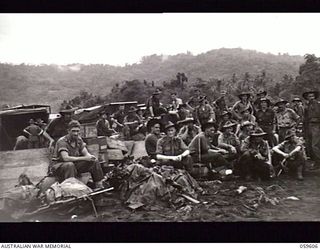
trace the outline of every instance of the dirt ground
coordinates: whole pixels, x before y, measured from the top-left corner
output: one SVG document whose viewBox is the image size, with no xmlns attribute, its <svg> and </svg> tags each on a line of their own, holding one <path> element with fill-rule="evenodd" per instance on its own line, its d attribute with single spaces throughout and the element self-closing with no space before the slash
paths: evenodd
<svg viewBox="0 0 320 250">
<path fill-rule="evenodd" d="M 73 211 L 67 216 L 57 214 L 49 217 L 45 216 L 38 216 L 32 219 L 32 221 L 63 221 L 86 222 L 197 222 L 208 222 L 217 221 L 221 222 L 236 221 L 320 221 L 320 173 L 319 170 L 314 172 L 305 172 L 305 181 L 298 181 L 286 175 L 282 175 L 278 178 L 270 181 L 260 182 L 247 182 L 238 180 L 226 181 L 222 182 L 218 181 L 203 181 L 199 183 L 208 193 L 199 197 L 201 204 L 195 204 L 189 203 L 182 207 L 178 208 L 166 207 L 155 207 L 147 211 L 143 209 L 133 211 L 123 205 L 115 193 L 105 196 L 101 196 L 96 200 L 96 205 L 98 217 L 95 217 L 92 207 L 89 202 L 85 205 Z M 240 194 L 236 191 L 240 185 L 248 188 Z"/>
</svg>

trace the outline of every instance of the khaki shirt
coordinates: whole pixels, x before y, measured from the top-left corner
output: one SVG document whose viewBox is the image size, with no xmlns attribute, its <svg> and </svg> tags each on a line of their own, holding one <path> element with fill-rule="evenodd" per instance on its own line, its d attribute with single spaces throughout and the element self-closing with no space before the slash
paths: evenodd
<svg viewBox="0 0 320 250">
<path fill-rule="evenodd" d="M 159 154 L 167 156 L 176 156 L 181 154 L 185 151 L 189 149 L 188 148 L 180 137 L 175 137 L 171 138 L 167 136 L 166 137 L 159 139 L 157 143 L 157 148 L 156 153 Z"/>
<path fill-rule="evenodd" d="M 65 151 L 67 152 L 69 156 L 77 157 L 82 156 L 82 151 L 86 145 L 83 141 L 81 137 L 78 137 L 77 141 L 76 141 L 75 145 L 73 145 L 71 144 L 71 140 L 69 135 L 68 135 L 61 137 L 57 142 L 55 146 L 55 147 L 52 160 L 54 161 L 63 162 L 63 160 L 60 153 L 63 151 Z"/>
</svg>

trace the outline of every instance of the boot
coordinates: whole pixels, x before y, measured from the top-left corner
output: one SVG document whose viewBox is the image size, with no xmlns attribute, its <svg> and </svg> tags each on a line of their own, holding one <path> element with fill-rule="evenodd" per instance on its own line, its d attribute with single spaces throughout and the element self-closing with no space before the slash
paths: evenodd
<svg viewBox="0 0 320 250">
<path fill-rule="evenodd" d="M 303 165 L 299 165 L 297 168 L 297 179 L 299 180 L 303 180 L 303 176 L 302 173 L 303 169 Z"/>
</svg>

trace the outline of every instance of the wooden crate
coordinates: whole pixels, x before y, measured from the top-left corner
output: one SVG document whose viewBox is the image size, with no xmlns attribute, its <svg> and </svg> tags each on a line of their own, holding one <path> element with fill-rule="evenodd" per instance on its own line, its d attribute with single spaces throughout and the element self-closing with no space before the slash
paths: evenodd
<svg viewBox="0 0 320 250">
<path fill-rule="evenodd" d="M 86 124 L 81 124 L 80 133 L 81 131 L 81 136 L 85 138 L 88 138 L 97 137 L 96 123 L 84 123 Z"/>
<path fill-rule="evenodd" d="M 111 160 L 118 161 L 123 160 L 124 158 L 124 156 L 122 150 L 118 149 L 108 149 L 106 153 L 106 156 L 109 161 Z"/>
</svg>

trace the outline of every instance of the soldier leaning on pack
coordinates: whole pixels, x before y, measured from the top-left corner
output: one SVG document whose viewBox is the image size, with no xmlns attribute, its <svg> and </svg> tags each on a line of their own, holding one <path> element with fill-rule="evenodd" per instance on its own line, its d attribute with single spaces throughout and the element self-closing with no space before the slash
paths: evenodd
<svg viewBox="0 0 320 250">
<path fill-rule="evenodd" d="M 315 90 L 314 91 L 310 91 L 303 93 L 303 97 L 308 101 L 305 108 L 305 115 L 304 119 L 305 129 L 307 148 L 308 154 L 310 155 L 311 159 L 315 161 L 317 167 L 320 167 L 320 111 L 320 102 L 317 100 L 319 96 L 319 91 Z"/>
</svg>

